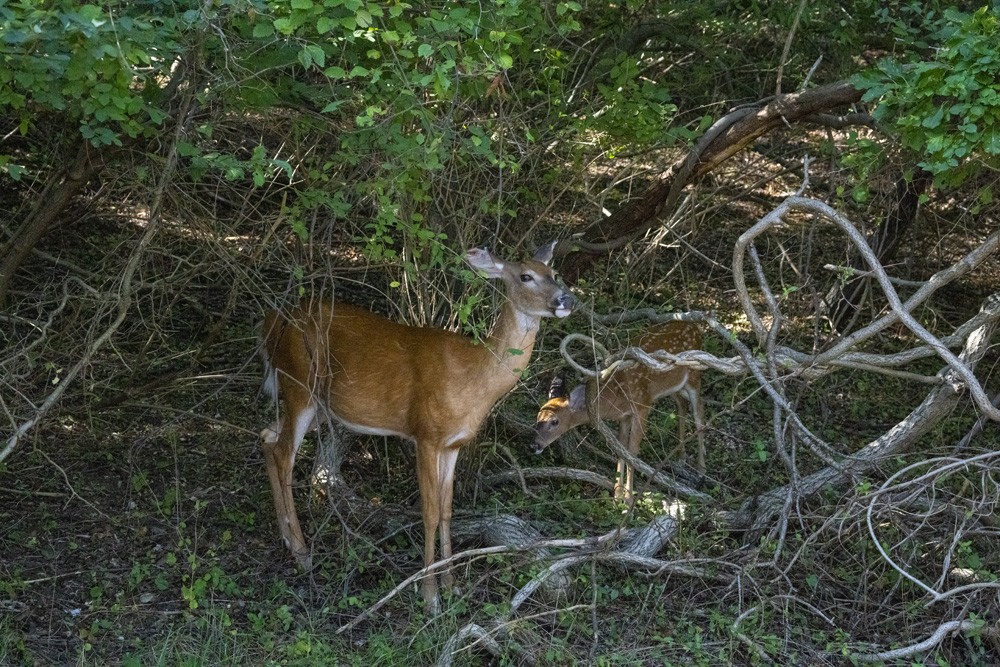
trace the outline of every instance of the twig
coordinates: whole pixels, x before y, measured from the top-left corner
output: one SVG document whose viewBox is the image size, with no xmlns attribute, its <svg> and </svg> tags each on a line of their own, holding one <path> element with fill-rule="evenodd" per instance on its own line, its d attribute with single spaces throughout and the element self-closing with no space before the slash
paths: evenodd
<svg viewBox="0 0 1000 667">
<path fill-rule="evenodd" d="M 988 420 L 985 416 L 980 416 L 975 423 L 966 434 L 959 442 L 952 451 L 952 454 L 956 454 L 968 447 L 972 440 L 982 433 Z M 997 392 L 991 401 L 994 406 L 1000 406 L 1000 392 Z"/>
<path fill-rule="evenodd" d="M 57 498 L 65 498 L 67 494 L 59 492 L 50 492 L 27 490 L 18 489 L 7 487 L 0 487 L 0 493 L 8 493 L 18 495 Z"/>
<path fill-rule="evenodd" d="M 115 521 L 95 505 L 78 494 L 70 481 L 68 476 L 63 468 L 54 462 L 43 450 L 39 449 L 38 453 L 45 458 L 47 462 L 60 472 L 66 486 L 70 491 L 70 495 L 66 502 L 67 506 L 74 497 L 77 498 L 92 509 L 99 515 L 110 522 Z"/>
<path fill-rule="evenodd" d="M 38 583 L 43 583 L 71 576 L 75 576 L 89 572 L 92 570 L 76 570 L 78 571 L 59 573 L 44 577 L 20 581 L 20 585 L 32 585 Z"/>
<path fill-rule="evenodd" d="M 823 269 L 844 274 L 851 278 L 856 277 L 870 277 L 876 274 L 874 271 L 860 271 L 852 267 L 847 266 L 830 264 L 823 265 Z M 925 281 L 915 281 L 898 278 L 886 275 L 886 278 L 893 284 L 903 287 L 908 287 L 919 288 L 924 286 Z"/>
<path fill-rule="evenodd" d="M 807 3 L 807 0 L 801 0 L 792 24 L 787 34 L 782 53 L 779 60 L 775 86 L 775 98 L 780 97 L 782 93 L 781 87 L 784 67 L 788 57 L 793 39 L 798 27 L 802 14 Z"/>
</svg>

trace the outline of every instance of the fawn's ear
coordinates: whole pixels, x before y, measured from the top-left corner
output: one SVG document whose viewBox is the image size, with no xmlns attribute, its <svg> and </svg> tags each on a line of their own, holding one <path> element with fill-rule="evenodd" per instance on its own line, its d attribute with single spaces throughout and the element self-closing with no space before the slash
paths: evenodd
<svg viewBox="0 0 1000 667">
<path fill-rule="evenodd" d="M 574 388 L 569 394 L 568 403 L 570 409 L 574 411 L 582 410 L 586 410 L 586 383 L 581 383 Z"/>
<path fill-rule="evenodd" d="M 474 269 L 481 272 L 490 278 L 500 278 L 503 274 L 504 262 L 496 260 L 485 248 L 472 248 L 467 251 L 464 257 L 465 261 Z"/>
<path fill-rule="evenodd" d="M 554 249 L 558 241 L 554 240 L 539 247 L 534 254 L 533 259 L 547 265 L 550 263 L 553 257 Z"/>
<path fill-rule="evenodd" d="M 557 373 L 553 378 L 550 384 L 548 395 L 549 400 L 557 398 L 565 398 L 566 396 L 565 378 L 561 374 Z"/>
</svg>

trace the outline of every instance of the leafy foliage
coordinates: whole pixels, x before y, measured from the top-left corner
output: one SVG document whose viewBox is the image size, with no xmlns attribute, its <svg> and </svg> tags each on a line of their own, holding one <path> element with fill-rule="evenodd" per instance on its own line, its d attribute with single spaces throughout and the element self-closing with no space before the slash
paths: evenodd
<svg viewBox="0 0 1000 667">
<path fill-rule="evenodd" d="M 487 7 L 355 0 L 228 0 L 203 5 L 193 0 L 164 7 L 156 3 L 85 4 L 23 1 L 0 5 L 3 68 L 0 74 L 0 106 L 20 114 L 20 134 L 29 138 L 42 117 L 58 121 L 64 142 L 80 138 L 96 146 L 121 145 L 124 138 L 158 137 L 173 109 L 172 98 L 184 84 L 196 86 L 201 108 L 221 104 L 230 115 L 295 109 L 291 130 L 305 141 L 323 141 L 322 150 L 300 152 L 293 164 L 275 154 L 276 146 L 255 145 L 233 153 L 219 144 L 217 120 L 208 118 L 180 148 L 185 165 L 194 181 L 216 174 L 230 181 L 250 178 L 257 189 L 284 171 L 293 191 L 285 216 L 301 239 L 307 238 L 305 221 L 318 215 L 341 218 L 361 205 L 370 221 L 357 236 L 371 259 L 397 262 L 416 270 L 455 262 L 441 250 L 447 238 L 475 236 L 469 226 L 482 216 L 510 222 L 518 211 L 503 183 L 529 164 L 540 141 L 575 122 L 564 109 L 570 55 L 564 48 L 569 36 L 580 30 L 584 7 L 576 2 L 498 2 Z M 573 132 L 588 133 L 593 125 L 621 144 L 629 138 L 652 143 L 673 111 L 665 90 L 644 78 L 628 54 L 617 57 L 609 78 L 586 103 L 591 111 Z M 498 185 L 471 191 L 472 201 L 456 204 L 473 215 L 434 209 L 439 190 L 469 177 Z M 6 173 L 19 178 L 26 167 L 21 155 L 0 156 Z M 510 113 L 512 97 L 529 105 L 544 102 L 529 113 Z M 593 15 L 611 16 L 600 7 Z"/>
<path fill-rule="evenodd" d="M 949 8 L 934 27 L 933 36 L 939 45 L 930 60 L 905 64 L 893 59 L 884 60 L 878 67 L 855 78 L 856 85 L 868 89 L 863 100 L 877 103 L 873 113 L 876 119 L 894 130 L 903 146 L 918 157 L 920 167 L 934 174 L 939 185 L 956 186 L 985 167 L 996 168 L 1000 163 L 1000 55 L 996 47 L 1000 34 L 1000 19 L 995 11 L 985 7 L 970 15 Z"/>
<path fill-rule="evenodd" d="M 18 112 L 21 133 L 25 135 L 40 114 L 63 113 L 66 122 L 78 126 L 80 135 L 95 146 L 122 143 L 122 137 L 151 136 L 161 125 L 166 115 L 159 94 L 183 48 L 184 35 L 202 19 L 196 3 L 174 2 L 174 12 L 164 15 L 144 3 L 139 11 L 112 13 L 102 6 L 65 0 L 48 2 L 23 1 L 0 4 L 0 59 L 0 107 Z"/>
<path fill-rule="evenodd" d="M 522 162 L 511 146 L 529 144 L 536 140 L 529 129 L 501 113 L 510 69 L 531 68 L 550 29 L 558 34 L 572 30 L 575 3 L 559 3 L 552 27 L 538 3 L 500 3 L 490 6 L 416 6 L 403 2 L 386 4 L 356 0 L 270 2 L 244 27 L 251 37 L 248 67 L 259 70 L 267 61 L 307 72 L 306 76 L 264 78 L 239 92 L 248 104 L 270 106 L 301 102 L 313 107 L 339 129 L 335 150 L 322 155 L 322 164 L 310 165 L 323 189 L 330 180 L 348 183 L 348 195 L 330 212 L 343 216 L 346 202 L 371 202 L 373 214 L 358 238 L 372 260 L 398 262 L 412 269 L 441 266 L 455 262 L 441 250 L 449 235 L 469 236 L 466 229 L 433 215 L 432 202 L 437 184 L 450 173 L 516 174 Z M 507 195 L 486 190 L 472 206 L 474 211 L 510 218 L 515 210 L 500 199 Z M 344 164 L 351 170 L 351 177 L 343 178 Z M 310 202 L 322 203 L 322 197 L 308 197 Z"/>
</svg>

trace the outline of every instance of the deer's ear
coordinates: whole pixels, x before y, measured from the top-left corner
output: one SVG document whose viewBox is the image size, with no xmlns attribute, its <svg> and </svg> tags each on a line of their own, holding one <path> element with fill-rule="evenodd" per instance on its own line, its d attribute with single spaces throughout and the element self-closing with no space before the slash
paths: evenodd
<svg viewBox="0 0 1000 667">
<path fill-rule="evenodd" d="M 554 240 L 543 245 L 536 250 L 534 254 L 533 259 L 547 265 L 550 263 L 553 257 L 554 249 L 558 241 Z"/>
<path fill-rule="evenodd" d="M 557 398 L 565 398 L 566 396 L 565 378 L 561 374 L 557 373 L 553 378 L 550 384 L 548 395 L 549 400 Z"/>
<path fill-rule="evenodd" d="M 586 383 L 582 383 L 578 385 L 569 393 L 568 404 L 572 411 L 586 410 Z"/>
<path fill-rule="evenodd" d="M 487 249 L 479 248 L 472 248 L 466 252 L 464 259 L 472 268 L 483 273 L 490 278 L 500 278 L 503 274 L 504 262 L 494 259 Z"/>
</svg>

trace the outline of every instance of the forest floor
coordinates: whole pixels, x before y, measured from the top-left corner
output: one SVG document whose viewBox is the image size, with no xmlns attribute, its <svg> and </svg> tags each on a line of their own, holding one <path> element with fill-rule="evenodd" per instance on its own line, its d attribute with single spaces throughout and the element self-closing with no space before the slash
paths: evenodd
<svg viewBox="0 0 1000 667">
<path fill-rule="evenodd" d="M 518 621 L 496 628 L 489 624 L 539 567 L 521 552 L 472 559 L 458 570 L 463 594 L 446 600 L 445 613 L 433 620 L 422 614 L 418 591 L 409 587 L 352 631 L 335 634 L 421 566 L 421 534 L 412 451 L 390 438 L 355 438 L 341 474 L 353 497 L 332 500 L 307 484 L 315 441 L 311 436 L 298 463 L 299 508 L 316 553 L 315 571 L 300 574 L 279 539 L 257 434 L 275 415 L 261 392 L 254 331 L 261 311 L 251 307 L 228 321 L 216 344 L 195 362 L 154 349 L 121 380 L 118 392 L 102 395 L 88 377 L 76 379 L 83 389 L 37 429 L 0 468 L 0 665 L 427 665 L 438 661 L 446 640 L 469 622 L 488 627 L 502 647 L 498 658 L 480 644 L 457 654 L 459 664 L 747 665 L 754 664 L 847 664 L 851 642 L 911 643 L 924 636 L 919 591 L 902 596 L 900 579 L 867 547 L 855 504 L 831 513 L 839 498 L 820 498 L 801 508 L 778 568 L 752 569 L 770 555 L 766 538 L 750 543 L 722 528 L 699 507 L 686 507 L 680 531 L 669 548 L 671 558 L 703 568 L 704 578 L 630 571 L 594 563 L 572 571 L 574 589 L 569 599 L 535 602 Z M 512 514 L 528 520 L 546 537 L 583 537 L 649 522 L 675 500 L 652 488 L 631 512 L 612 500 L 606 490 L 579 482 L 543 479 L 488 486 L 486 478 L 515 466 L 571 464 L 610 477 L 613 465 L 592 434 L 534 458 L 528 451 L 531 423 L 558 358 L 559 336 L 588 325 L 581 319 L 547 324 L 534 362 L 540 369 L 510 396 L 459 460 L 456 514 L 483 516 Z M 774 201 L 703 223 L 691 245 L 672 245 L 652 261 L 603 269 L 597 303 L 625 303 L 668 310 L 713 309 L 723 318 L 736 311 L 729 286 L 732 240 Z M 787 481 L 770 447 L 770 404 L 750 379 L 706 375 L 710 473 L 700 488 L 729 505 Z M 897 381 L 846 372 L 828 377 L 798 396 L 798 408 L 819 434 L 848 451 L 876 437 L 904 417 L 926 390 Z M 970 316 L 991 287 L 989 273 L 942 292 L 933 314 L 945 328 Z M 643 454 L 654 466 L 669 470 L 676 426 L 672 402 L 662 403 Z M 967 249 L 940 247 L 929 233 L 908 248 L 910 274 L 924 275 Z M 927 438 L 921 456 L 948 452 L 976 416 L 965 403 L 955 417 Z M 142 358 L 144 330 L 135 327 L 125 353 L 109 347 L 93 370 Z M 1000 664 L 1000 652 L 987 642 L 958 637 L 954 655 L 979 656 L 969 664 Z M 874 637 L 878 615 L 898 615 L 899 637 Z M 81 241 L 70 234 L 47 240 L 47 252 L 70 252 Z M 807 318 L 789 323 L 792 336 L 808 342 L 813 324 Z M 987 428 L 976 449 L 999 449 L 996 430 Z M 795 236 L 801 246 L 837 241 L 802 231 Z M 731 356 L 724 341 L 710 339 L 707 350 Z M 824 534 L 827 518 L 839 517 L 845 525 Z M 968 548 L 983 561 L 996 559 L 974 543 Z M 998 361 L 993 351 L 982 367 L 990 370 Z M 742 336 L 746 323 L 728 319 Z M 47 381 L 61 381 L 55 364 Z M 775 243 L 774 257 L 788 250 Z"/>
</svg>

